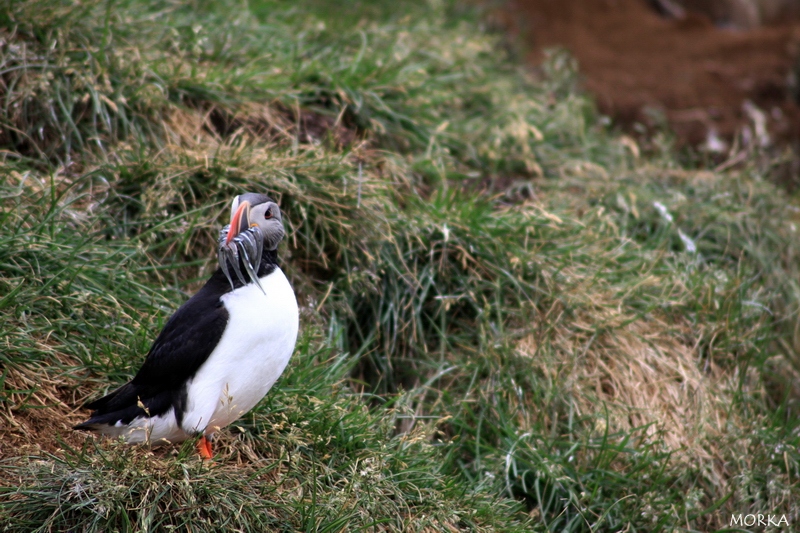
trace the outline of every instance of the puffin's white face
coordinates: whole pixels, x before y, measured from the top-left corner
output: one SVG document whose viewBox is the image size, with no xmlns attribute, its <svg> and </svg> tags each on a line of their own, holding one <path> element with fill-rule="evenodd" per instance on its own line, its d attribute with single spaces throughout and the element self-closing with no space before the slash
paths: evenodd
<svg viewBox="0 0 800 533">
<path fill-rule="evenodd" d="M 218 255 L 219 264 L 233 289 L 235 285 L 229 267 L 231 267 L 242 284 L 248 284 L 241 268 L 243 266 L 251 281 L 261 287 L 257 274 L 260 266 L 263 250 L 272 251 L 276 250 L 285 233 L 279 206 L 270 198 L 264 194 L 247 193 L 235 197 L 231 206 L 231 223 L 220 231 Z"/>
<path fill-rule="evenodd" d="M 281 212 L 279 206 L 267 196 L 251 193 L 247 193 L 234 198 L 231 208 L 231 229 L 228 236 L 229 241 L 238 234 L 253 226 L 258 226 L 264 236 L 264 247 L 268 250 L 276 250 L 285 233 L 282 222 Z"/>
</svg>

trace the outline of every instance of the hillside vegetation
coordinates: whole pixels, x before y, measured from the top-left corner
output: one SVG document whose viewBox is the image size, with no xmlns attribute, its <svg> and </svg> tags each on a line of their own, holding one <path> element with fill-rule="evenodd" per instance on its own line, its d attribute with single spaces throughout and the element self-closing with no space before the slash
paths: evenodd
<svg viewBox="0 0 800 533">
<path fill-rule="evenodd" d="M 356 2 L 334 8 L 320 1 L 183 2 L 14 0 L 0 3 L 0 333 L 0 525 L 6 531 L 708 531 L 728 527 L 732 513 L 785 515 L 790 524 L 800 523 L 798 402 L 800 398 L 800 266 L 798 202 L 774 187 L 762 156 L 717 172 L 682 168 L 670 150 L 667 132 L 656 138 L 657 151 L 642 155 L 635 141 L 610 129 L 576 86 L 576 64 L 557 51 L 535 73 L 515 63 L 513 45 L 482 29 L 481 14 L 449 2 Z M 203 464 L 190 443 L 151 451 L 74 432 L 69 428 L 87 415 L 79 406 L 131 378 L 166 319 L 216 267 L 215 240 L 234 194 L 264 190 L 280 201 L 288 236 L 279 253 L 301 303 L 301 338 L 287 372 L 256 409 L 220 434 L 215 461 Z"/>
</svg>

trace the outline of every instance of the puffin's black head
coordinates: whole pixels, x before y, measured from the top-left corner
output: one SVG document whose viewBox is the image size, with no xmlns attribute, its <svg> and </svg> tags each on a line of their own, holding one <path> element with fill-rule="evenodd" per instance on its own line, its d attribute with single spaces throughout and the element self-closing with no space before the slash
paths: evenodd
<svg viewBox="0 0 800 533">
<path fill-rule="evenodd" d="M 245 193 L 234 198 L 231 207 L 231 220 L 226 242 L 230 242 L 238 235 L 254 225 L 260 228 L 264 241 L 263 246 L 268 250 L 276 250 L 285 233 L 280 210 L 275 201 L 265 194 L 251 193 Z"/>
<path fill-rule="evenodd" d="M 231 266 L 242 284 L 248 284 L 239 265 L 243 265 L 251 281 L 261 287 L 257 274 L 260 264 L 263 250 L 275 251 L 285 234 L 280 210 L 277 204 L 268 195 L 253 193 L 245 193 L 234 198 L 231 207 L 231 223 L 220 231 L 218 257 L 220 266 L 233 288 L 234 284 L 229 268 Z"/>
</svg>

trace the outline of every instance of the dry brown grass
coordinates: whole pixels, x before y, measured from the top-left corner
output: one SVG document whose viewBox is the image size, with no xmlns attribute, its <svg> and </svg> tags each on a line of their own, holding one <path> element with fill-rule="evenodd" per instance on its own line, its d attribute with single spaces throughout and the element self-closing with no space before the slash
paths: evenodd
<svg viewBox="0 0 800 533">
<path fill-rule="evenodd" d="M 89 393 L 90 384 L 85 382 L 81 383 L 73 377 L 45 371 L 39 364 L 29 366 L 13 366 L 6 369 L 5 383 L 8 390 L 21 391 L 8 396 L 11 401 L 0 403 L 0 457 L 25 456 L 35 456 L 44 453 L 59 453 L 62 449 L 62 442 L 72 446 L 80 446 L 84 439 L 84 435 L 72 430 L 72 426 L 80 422 L 84 414 L 80 412 L 80 406 Z M 68 357 L 53 355 L 62 364 L 76 365 L 76 361 L 70 361 Z"/>
<path fill-rule="evenodd" d="M 685 341 L 691 339 L 691 327 L 659 320 L 638 320 L 592 338 L 575 333 L 581 326 L 579 319 L 573 328 L 558 327 L 553 333 L 551 342 L 554 349 L 562 358 L 556 378 L 572 396 L 577 415 L 594 418 L 597 432 L 630 434 L 634 429 L 646 427 L 646 436 L 687 461 L 711 461 L 720 456 L 716 447 L 729 421 L 731 401 L 737 382 L 736 372 L 702 360 L 694 346 Z M 520 353 L 528 356 L 543 371 L 552 372 L 553 367 L 536 356 L 538 343 L 535 336 L 528 336 L 519 346 Z M 588 329 L 593 322 L 589 321 L 583 325 Z"/>
<path fill-rule="evenodd" d="M 611 300 L 609 295 L 587 281 L 577 299 L 588 305 L 565 321 L 560 304 L 556 304 L 542 320 L 538 333 L 524 338 L 517 348 L 519 355 L 529 358 L 532 367 L 569 398 L 576 415 L 586 420 L 595 435 L 637 435 L 635 446 L 647 446 L 670 453 L 677 464 L 699 471 L 721 497 L 742 484 L 742 473 L 758 468 L 758 459 L 752 455 L 753 438 L 740 430 L 754 425 L 754 420 L 745 421 L 735 400 L 738 390 L 757 397 L 765 397 L 770 392 L 753 367 L 742 376 L 742 367 L 720 364 L 703 356 L 703 330 L 683 320 L 651 313 L 645 318 L 635 317 L 622 308 L 603 304 Z M 800 376 L 783 357 L 774 357 L 774 363 L 788 376 L 800 382 Z M 722 527 L 727 524 L 727 515 L 720 510 L 703 521 L 710 527 Z"/>
</svg>

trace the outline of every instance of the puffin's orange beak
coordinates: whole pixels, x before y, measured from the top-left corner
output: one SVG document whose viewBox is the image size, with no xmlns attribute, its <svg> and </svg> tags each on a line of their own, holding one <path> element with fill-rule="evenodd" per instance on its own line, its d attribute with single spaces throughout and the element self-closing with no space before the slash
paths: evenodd
<svg viewBox="0 0 800 533">
<path fill-rule="evenodd" d="M 226 240 L 226 244 L 229 244 L 234 237 L 249 227 L 249 214 L 251 206 L 248 201 L 243 201 L 239 206 L 233 215 L 230 222 L 230 228 Z"/>
</svg>

